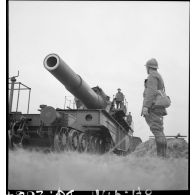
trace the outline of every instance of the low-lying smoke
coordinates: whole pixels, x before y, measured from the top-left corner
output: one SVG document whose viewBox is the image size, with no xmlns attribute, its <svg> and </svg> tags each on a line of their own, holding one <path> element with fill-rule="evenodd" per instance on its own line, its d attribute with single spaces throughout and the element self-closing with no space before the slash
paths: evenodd
<svg viewBox="0 0 195 195">
<path fill-rule="evenodd" d="M 138 157 L 136 155 L 118 156 L 111 154 L 102 155 L 86 154 L 82 154 L 74 152 L 68 152 L 59 154 L 57 153 L 50 153 L 46 154 L 41 152 L 30 152 L 20 149 L 16 151 L 9 151 L 9 182 L 8 187 L 9 189 L 32 190 L 58 190 L 59 188 L 62 190 L 97 190 L 95 189 L 104 190 L 137 190 L 139 186 L 143 190 L 149 189 L 152 190 L 183 190 L 188 189 L 188 160 L 185 158 L 169 158 L 165 160 L 145 155 L 146 156 Z"/>
</svg>

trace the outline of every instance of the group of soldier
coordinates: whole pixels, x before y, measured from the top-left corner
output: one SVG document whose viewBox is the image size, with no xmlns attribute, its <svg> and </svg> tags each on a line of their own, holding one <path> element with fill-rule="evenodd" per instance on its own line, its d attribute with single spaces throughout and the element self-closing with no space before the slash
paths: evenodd
<svg viewBox="0 0 195 195">
<path fill-rule="evenodd" d="M 157 151 L 157 155 L 161 157 L 166 157 L 167 143 L 166 138 L 164 134 L 163 121 L 163 117 L 167 114 L 166 109 L 162 106 L 156 106 L 155 103 L 156 95 L 156 91 L 165 89 L 164 82 L 161 76 L 157 70 L 158 68 L 158 63 L 156 59 L 152 58 L 152 59 L 148 60 L 145 65 L 148 76 L 144 81 L 143 103 L 142 108 L 141 114 L 144 118 L 155 138 Z M 115 96 L 113 100 L 113 105 L 114 109 L 119 109 L 123 110 L 125 107 L 124 103 L 125 97 L 120 88 L 117 88 L 118 91 Z M 127 116 L 126 114 L 126 119 L 127 123 L 128 123 L 130 127 L 132 122 L 132 117 L 130 111 Z"/>
</svg>

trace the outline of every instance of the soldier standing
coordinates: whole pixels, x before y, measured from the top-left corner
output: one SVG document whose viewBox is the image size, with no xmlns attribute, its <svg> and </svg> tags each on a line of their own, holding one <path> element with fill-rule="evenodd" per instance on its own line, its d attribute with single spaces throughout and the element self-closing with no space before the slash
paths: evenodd
<svg viewBox="0 0 195 195">
<path fill-rule="evenodd" d="M 122 93 L 120 88 L 118 88 L 118 92 L 116 94 L 115 99 L 117 108 L 118 110 L 120 106 L 121 109 L 124 101 L 124 97 L 123 93 Z"/>
<path fill-rule="evenodd" d="M 143 95 L 144 97 L 142 111 L 141 115 L 143 115 L 151 131 L 154 135 L 156 143 L 157 151 L 157 155 L 161 157 L 166 157 L 167 142 L 163 130 L 164 130 L 163 125 L 163 116 L 167 115 L 166 109 L 164 107 L 156 106 L 154 105 L 156 97 L 156 96 L 158 92 L 157 90 L 163 90 L 164 88 L 164 82 L 161 76 L 157 71 L 158 67 L 158 63 L 156 59 L 152 58 L 153 59 L 148 60 L 146 64 L 146 68 L 148 76 L 147 80 L 145 80 L 145 89 Z"/>
</svg>

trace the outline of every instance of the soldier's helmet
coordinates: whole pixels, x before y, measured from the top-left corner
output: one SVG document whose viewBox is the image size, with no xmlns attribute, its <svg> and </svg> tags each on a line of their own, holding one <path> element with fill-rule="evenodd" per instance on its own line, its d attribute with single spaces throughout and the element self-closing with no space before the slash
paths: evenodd
<svg viewBox="0 0 195 195">
<path fill-rule="evenodd" d="M 151 59 L 147 61 L 145 66 L 148 67 L 154 68 L 158 69 L 158 63 L 156 59 L 154 58 Z"/>
</svg>

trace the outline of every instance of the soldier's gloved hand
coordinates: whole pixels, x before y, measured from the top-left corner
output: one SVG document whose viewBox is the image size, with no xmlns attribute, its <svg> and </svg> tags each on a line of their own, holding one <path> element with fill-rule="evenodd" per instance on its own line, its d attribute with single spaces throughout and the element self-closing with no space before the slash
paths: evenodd
<svg viewBox="0 0 195 195">
<path fill-rule="evenodd" d="M 145 116 L 149 115 L 148 110 L 148 108 L 147 107 L 143 107 L 142 111 L 142 115 Z"/>
</svg>

